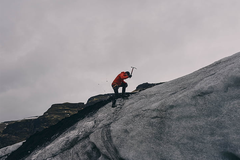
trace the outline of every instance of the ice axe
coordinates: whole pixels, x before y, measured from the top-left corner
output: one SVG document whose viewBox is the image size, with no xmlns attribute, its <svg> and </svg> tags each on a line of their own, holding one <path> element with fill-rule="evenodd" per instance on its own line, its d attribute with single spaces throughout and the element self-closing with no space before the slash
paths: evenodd
<svg viewBox="0 0 240 160">
<path fill-rule="evenodd" d="M 138 68 L 134 67 L 130 67 L 132 68 L 131 72 L 131 76 L 132 76 L 133 70 Z"/>
</svg>

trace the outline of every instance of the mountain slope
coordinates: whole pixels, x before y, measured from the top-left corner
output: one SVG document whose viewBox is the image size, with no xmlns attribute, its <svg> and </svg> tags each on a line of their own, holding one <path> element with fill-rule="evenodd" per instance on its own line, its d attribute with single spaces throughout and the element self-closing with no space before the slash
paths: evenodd
<svg viewBox="0 0 240 160">
<path fill-rule="evenodd" d="M 212 160 L 222 160 L 239 159 L 240 155 L 240 93 L 240 52 L 231 56 L 223 59 L 216 62 L 193 73 L 169 82 L 151 88 L 130 96 L 128 100 L 122 101 L 118 107 L 112 108 L 108 100 L 100 102 L 81 111 L 68 119 L 69 123 L 65 120 L 52 127 L 39 133 L 38 137 L 45 137 L 49 139 L 32 148 L 27 146 L 31 143 L 37 140 L 37 136 L 30 137 L 19 149 L 30 153 L 23 159 L 53 159 L 80 159 L 105 160 L 109 159 L 136 160 L 154 160 L 158 159 L 175 160 L 184 160 L 188 159 L 201 160 L 205 159 Z M 17 151 L 7 158 L 12 159 L 24 152 Z M 42 139 L 38 139 L 40 143 Z"/>
</svg>

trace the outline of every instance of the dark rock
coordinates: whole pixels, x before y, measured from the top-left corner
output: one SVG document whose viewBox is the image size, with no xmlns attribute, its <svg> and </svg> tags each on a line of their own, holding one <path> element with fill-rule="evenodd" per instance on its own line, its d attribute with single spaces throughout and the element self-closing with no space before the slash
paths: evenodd
<svg viewBox="0 0 240 160">
<path fill-rule="evenodd" d="M 115 94 L 111 93 L 113 94 L 102 94 L 91 97 L 88 100 L 86 106 L 89 106 L 101 101 L 104 101 L 112 97 Z M 141 84 L 137 86 L 135 90 L 131 92 L 127 92 L 126 94 L 127 96 L 131 94 L 133 94 L 137 92 L 139 92 L 152 87 L 158 85 L 162 84 L 165 82 L 157 83 L 150 83 L 146 82 L 146 83 Z"/>
<path fill-rule="evenodd" d="M 113 94 L 99 94 L 101 95 L 97 95 L 89 98 L 86 104 L 86 106 L 89 106 L 97 103 L 103 101 L 107 100 L 113 96 Z"/>
<path fill-rule="evenodd" d="M 141 84 L 137 86 L 135 90 L 132 92 L 139 92 L 149 88 L 153 87 L 157 85 L 163 84 L 165 82 L 157 83 L 150 83 L 146 82 L 146 83 Z"/>
<path fill-rule="evenodd" d="M 0 133 L 5 129 L 7 125 L 4 123 L 0 123 Z"/>
<path fill-rule="evenodd" d="M 49 127 L 50 126 L 55 124 L 66 117 L 69 117 L 74 114 L 79 113 L 77 112 L 85 107 L 84 103 L 64 103 L 62 104 L 54 104 L 41 116 L 37 118 L 33 119 L 25 119 L 17 121 L 14 121 L 4 122 L 0 124 L 0 148 L 2 148 L 25 140 L 31 135 L 44 129 Z"/>
</svg>

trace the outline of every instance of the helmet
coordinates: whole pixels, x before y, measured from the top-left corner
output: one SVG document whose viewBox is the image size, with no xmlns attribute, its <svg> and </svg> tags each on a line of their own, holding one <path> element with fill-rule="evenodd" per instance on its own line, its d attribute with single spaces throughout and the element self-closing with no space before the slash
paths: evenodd
<svg viewBox="0 0 240 160">
<path fill-rule="evenodd" d="M 130 76 L 130 72 L 126 71 L 125 73 L 129 76 Z"/>
</svg>

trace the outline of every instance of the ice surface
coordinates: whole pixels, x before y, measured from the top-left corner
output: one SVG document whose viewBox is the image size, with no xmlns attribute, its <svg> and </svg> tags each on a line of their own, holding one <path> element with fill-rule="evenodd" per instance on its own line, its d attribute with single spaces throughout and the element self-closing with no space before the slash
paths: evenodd
<svg viewBox="0 0 240 160">
<path fill-rule="evenodd" d="M 84 159 L 103 160 L 110 159 L 139 160 L 155 160 L 159 159 L 172 160 L 222 160 L 239 159 L 240 155 L 240 60 L 240 52 L 232 56 L 225 58 L 199 70 L 193 73 L 146 90 L 131 96 L 125 101 L 124 105 L 112 109 L 110 103 L 106 105 L 93 114 L 80 121 L 65 132 L 52 142 L 35 150 L 35 151 L 25 159 L 29 160 L 36 160 L 49 159 L 53 160 L 68 159 Z"/>
<path fill-rule="evenodd" d="M 9 154 L 21 146 L 23 142 L 18 142 L 20 143 L 17 143 L 13 145 L 5 147 L 0 149 L 0 160 L 4 160 L 7 156 Z"/>
</svg>

